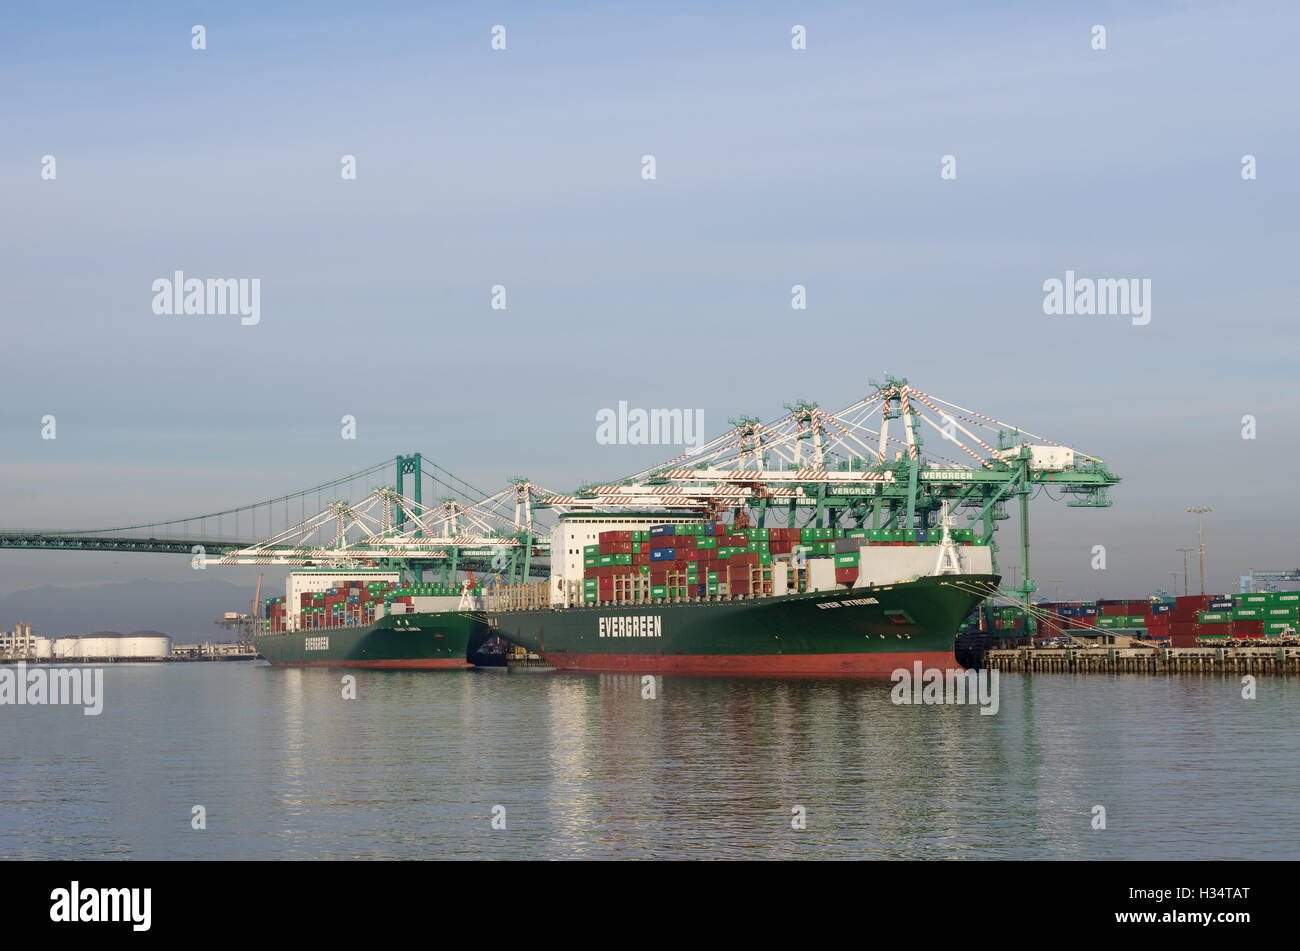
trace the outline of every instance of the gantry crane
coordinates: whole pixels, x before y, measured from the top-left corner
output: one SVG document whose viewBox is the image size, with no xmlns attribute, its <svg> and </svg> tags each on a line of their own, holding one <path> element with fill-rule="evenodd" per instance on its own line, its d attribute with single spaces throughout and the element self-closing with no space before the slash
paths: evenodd
<svg viewBox="0 0 1300 951">
<path fill-rule="evenodd" d="M 698 449 L 612 484 L 585 486 L 572 496 L 552 496 L 546 503 L 566 507 L 646 509 L 655 505 L 709 513 L 729 506 L 736 514 L 751 512 L 758 527 L 775 514 L 790 527 L 811 526 L 921 529 L 934 527 L 945 506 L 968 517 L 968 523 L 991 548 L 997 566 L 996 523 L 1009 517 L 1005 506 L 1012 501 L 1019 505 L 1021 582 L 1003 589 L 1028 607 L 1035 587 L 1029 568 L 1029 500 L 1042 489 L 1055 487 L 1072 507 L 1109 507 L 1108 489 L 1121 481 L 1099 459 L 918 390 L 904 379 L 886 377 L 869 396 L 832 415 L 807 400 L 785 405 L 789 415 L 767 425 L 750 416 L 730 419 L 732 429 Z M 924 452 L 927 425 L 961 461 Z M 901 427 L 901 437 L 890 433 L 893 420 Z"/>
</svg>

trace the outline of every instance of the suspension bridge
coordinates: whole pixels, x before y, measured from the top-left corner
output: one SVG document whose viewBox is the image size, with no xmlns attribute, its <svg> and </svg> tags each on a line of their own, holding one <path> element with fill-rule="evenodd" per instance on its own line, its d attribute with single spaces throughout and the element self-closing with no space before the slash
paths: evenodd
<svg viewBox="0 0 1300 951">
<path fill-rule="evenodd" d="M 1030 570 L 1029 502 L 1040 494 L 1075 507 L 1109 507 L 1109 489 L 1121 481 L 1099 458 L 917 389 L 904 380 L 886 376 L 866 397 L 833 414 L 806 400 L 786 404 L 787 414 L 767 424 L 752 416 L 730 419 L 730 428 L 703 446 L 615 482 L 587 483 L 564 495 L 516 477 L 494 493 L 477 489 L 420 453 L 400 455 L 355 473 L 273 499 L 187 518 L 107 529 L 0 531 L 0 548 L 154 552 L 188 555 L 204 565 L 300 565 L 391 568 L 418 579 L 432 569 L 446 580 L 466 571 L 494 574 L 512 582 L 548 574 L 552 516 L 571 511 L 693 512 L 744 519 L 760 527 L 782 521 L 789 527 L 808 526 L 919 529 L 935 526 L 946 510 L 960 517 L 990 545 L 997 566 L 996 524 L 1011 517 L 1007 505 L 1018 506 L 1020 580 L 1003 591 L 1028 605 L 1036 587 Z"/>
</svg>

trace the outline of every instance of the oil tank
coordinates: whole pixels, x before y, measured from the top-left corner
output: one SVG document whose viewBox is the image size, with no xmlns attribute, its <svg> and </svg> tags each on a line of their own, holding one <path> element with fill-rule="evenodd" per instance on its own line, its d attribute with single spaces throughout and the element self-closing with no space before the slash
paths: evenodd
<svg viewBox="0 0 1300 951">
<path fill-rule="evenodd" d="M 171 654 L 171 637 L 159 634 L 137 634 L 127 635 L 107 633 L 99 633 L 81 637 L 61 637 L 53 642 L 52 658 L 83 659 L 158 659 L 169 658 Z"/>
</svg>

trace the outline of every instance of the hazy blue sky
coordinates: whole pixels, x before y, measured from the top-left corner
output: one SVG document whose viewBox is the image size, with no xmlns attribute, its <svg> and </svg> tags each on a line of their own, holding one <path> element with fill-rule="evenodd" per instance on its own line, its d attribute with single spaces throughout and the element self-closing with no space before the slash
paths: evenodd
<svg viewBox="0 0 1300 951">
<path fill-rule="evenodd" d="M 707 4 L 340 4 L 7 4 L 0 13 L 0 353 L 0 527 L 103 525 L 193 514 L 294 490 L 416 448 L 485 488 L 522 473 L 555 488 L 626 474 L 673 452 L 595 443 L 595 412 L 618 404 L 702 408 L 710 435 L 739 413 L 774 418 L 795 397 L 836 409 L 868 393 L 868 379 L 889 370 L 938 395 L 1104 458 L 1124 479 L 1109 511 L 1070 510 L 1041 500 L 1033 507 L 1036 577 L 1066 579 L 1061 594 L 1143 594 L 1167 581 L 1196 532 L 1188 504 L 1208 504 L 1209 586 L 1225 591 L 1245 569 L 1299 565 L 1296 517 L 1281 505 L 1295 477 L 1300 419 L 1296 404 L 1297 10 L 1289 3 Z M 183 558 L 0 552 L 0 593 L 46 581 L 197 580 Z M 1152 321 L 1044 316 L 1042 283 L 1072 268 L 1082 276 L 1151 278 Z M 151 283 L 178 268 L 192 277 L 260 277 L 262 322 L 153 314 Z M 1108 545 L 1108 571 L 1089 570 L 1092 545 Z M 791 284 L 807 285 L 808 310 L 790 310 Z M 957 181 L 940 180 L 941 155 L 957 156 Z M 489 308 L 491 285 L 507 286 L 508 310 Z M 341 415 L 357 416 L 357 440 L 339 438 Z M 357 156 L 357 181 L 340 179 L 342 155 Z M 807 26 L 808 49 L 789 48 L 794 23 Z M 507 50 L 489 49 L 493 24 L 507 27 Z M 1257 156 L 1258 180 L 1242 181 L 1241 157 Z M 207 50 L 191 50 L 191 25 L 207 27 Z M 655 155 L 658 180 L 642 181 L 640 157 Z M 1258 439 L 1241 439 L 1242 415 L 1258 417 Z M 40 439 L 43 415 L 57 416 L 57 440 Z M 1090 48 L 1092 25 L 1107 27 L 1107 50 Z M 57 179 L 41 180 L 43 155 L 56 156 Z"/>
</svg>

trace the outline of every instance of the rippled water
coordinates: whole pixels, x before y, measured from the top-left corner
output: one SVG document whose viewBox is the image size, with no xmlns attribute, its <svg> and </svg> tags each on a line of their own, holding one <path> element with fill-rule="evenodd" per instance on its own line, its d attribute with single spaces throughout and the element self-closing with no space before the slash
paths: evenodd
<svg viewBox="0 0 1300 951">
<path fill-rule="evenodd" d="M 883 682 L 663 677 L 655 700 L 642 699 L 640 678 L 553 673 L 355 671 L 358 700 L 343 700 L 339 671 L 275 669 L 243 663 L 107 666 L 103 715 L 86 718 L 78 708 L 0 706 L 0 858 L 578 858 L 582 857 L 907 858 L 1300 858 L 1300 681 L 1261 678 L 1256 700 L 1242 700 L 1239 681 L 1218 677 L 1003 675 L 997 716 L 980 716 L 977 707 L 895 706 Z M 190 829 L 193 805 L 206 808 L 207 830 Z M 1091 828 L 1093 806 L 1106 807 L 1106 830 Z M 795 805 L 807 809 L 807 829 L 790 827 Z M 505 807 L 506 829 L 492 829 L 493 806 Z"/>
</svg>

